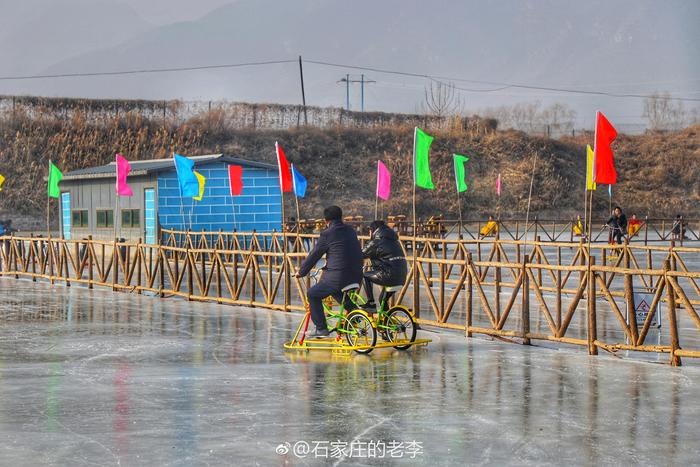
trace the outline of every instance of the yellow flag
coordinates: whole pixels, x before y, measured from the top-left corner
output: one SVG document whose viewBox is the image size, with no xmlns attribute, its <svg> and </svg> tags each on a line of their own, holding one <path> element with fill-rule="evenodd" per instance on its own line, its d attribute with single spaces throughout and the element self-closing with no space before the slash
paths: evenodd
<svg viewBox="0 0 700 467">
<path fill-rule="evenodd" d="M 0 174 L 0 191 L 2 191 L 2 186 L 5 180 L 5 177 L 4 176 Z"/>
<path fill-rule="evenodd" d="M 197 178 L 197 179 L 199 186 L 199 195 L 193 197 L 194 200 L 201 201 L 203 197 L 205 184 L 206 182 L 206 178 L 201 174 L 196 171 L 194 171 L 194 173 Z"/>
<path fill-rule="evenodd" d="M 587 144 L 587 161 L 586 184 L 586 189 L 591 191 L 596 189 L 596 184 L 594 180 L 594 163 L 595 155 L 593 149 Z"/>
</svg>

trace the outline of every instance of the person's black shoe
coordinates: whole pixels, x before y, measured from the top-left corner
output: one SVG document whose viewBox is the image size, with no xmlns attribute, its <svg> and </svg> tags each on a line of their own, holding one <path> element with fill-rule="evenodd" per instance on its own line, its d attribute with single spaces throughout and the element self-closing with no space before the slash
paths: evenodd
<svg viewBox="0 0 700 467">
<path fill-rule="evenodd" d="M 310 334 L 306 337 L 313 339 L 318 339 L 322 338 L 329 337 L 331 333 L 328 329 L 317 329 L 312 333 Z"/>
</svg>

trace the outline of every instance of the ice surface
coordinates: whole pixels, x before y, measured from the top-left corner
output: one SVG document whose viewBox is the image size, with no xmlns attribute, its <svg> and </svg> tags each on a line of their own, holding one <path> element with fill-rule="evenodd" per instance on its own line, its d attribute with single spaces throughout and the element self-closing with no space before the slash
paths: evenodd
<svg viewBox="0 0 700 467">
<path fill-rule="evenodd" d="M 408 351 L 378 350 L 368 356 L 288 353 L 281 344 L 290 339 L 301 315 L 110 292 L 6 279 L 0 280 L 0 465 L 315 465 L 339 463 L 343 465 L 586 464 L 692 464 L 700 457 L 697 428 L 700 417 L 700 369 L 622 360 L 607 356 L 589 357 L 582 352 L 522 346 L 479 338 L 468 340 L 458 333 L 421 331 L 434 340 L 427 348 Z M 276 447 L 284 442 L 343 441 L 418 441 L 423 449 L 416 459 L 320 458 L 276 454 Z"/>
</svg>

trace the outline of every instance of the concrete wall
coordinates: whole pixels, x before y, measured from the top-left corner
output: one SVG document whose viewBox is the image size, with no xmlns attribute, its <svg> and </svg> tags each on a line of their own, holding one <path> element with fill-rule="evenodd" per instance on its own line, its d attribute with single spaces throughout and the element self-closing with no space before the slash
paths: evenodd
<svg viewBox="0 0 700 467">
<path fill-rule="evenodd" d="M 230 194 L 227 163 L 220 162 L 197 167 L 194 169 L 206 177 L 205 193 L 201 202 L 181 198 L 175 170 L 163 171 L 158 174 L 158 217 L 162 228 L 189 229 L 191 216 L 191 229 L 197 231 L 233 230 L 266 232 L 275 229 L 279 231 L 281 226 L 281 205 L 279 184 L 277 171 L 253 167 L 243 166 L 243 190 L 242 195 L 232 198 Z"/>
<path fill-rule="evenodd" d="M 71 239 L 79 239 L 91 235 L 96 239 L 112 240 L 114 236 L 114 228 L 97 228 L 97 210 L 115 210 L 115 195 L 114 188 L 115 178 L 105 178 L 103 179 L 88 179 L 65 181 L 60 182 L 61 192 L 69 192 L 71 196 L 70 202 L 72 211 L 77 210 L 87 210 L 89 227 L 84 229 L 71 226 Z M 129 177 L 129 184 L 135 194 L 131 197 L 119 197 L 119 213 L 114 213 L 114 220 L 117 225 L 117 235 L 128 240 L 136 240 L 140 238 L 145 239 L 144 204 L 144 189 L 149 188 L 157 188 L 155 175 Z M 121 209 L 139 209 L 139 228 L 121 228 Z M 59 202 L 58 218 L 61 219 L 61 210 Z"/>
</svg>

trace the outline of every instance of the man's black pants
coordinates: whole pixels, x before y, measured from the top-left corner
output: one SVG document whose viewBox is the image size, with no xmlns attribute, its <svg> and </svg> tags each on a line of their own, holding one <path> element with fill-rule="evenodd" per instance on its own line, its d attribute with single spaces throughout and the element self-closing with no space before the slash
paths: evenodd
<svg viewBox="0 0 700 467">
<path fill-rule="evenodd" d="M 311 319 L 318 330 L 323 330 L 327 329 L 327 325 L 322 303 L 324 298 L 331 296 L 340 304 L 343 299 L 342 287 L 326 282 L 321 281 L 317 284 L 309 288 L 307 294 L 310 310 Z M 355 306 L 346 294 L 344 306 L 346 311 L 356 308 Z"/>
</svg>

